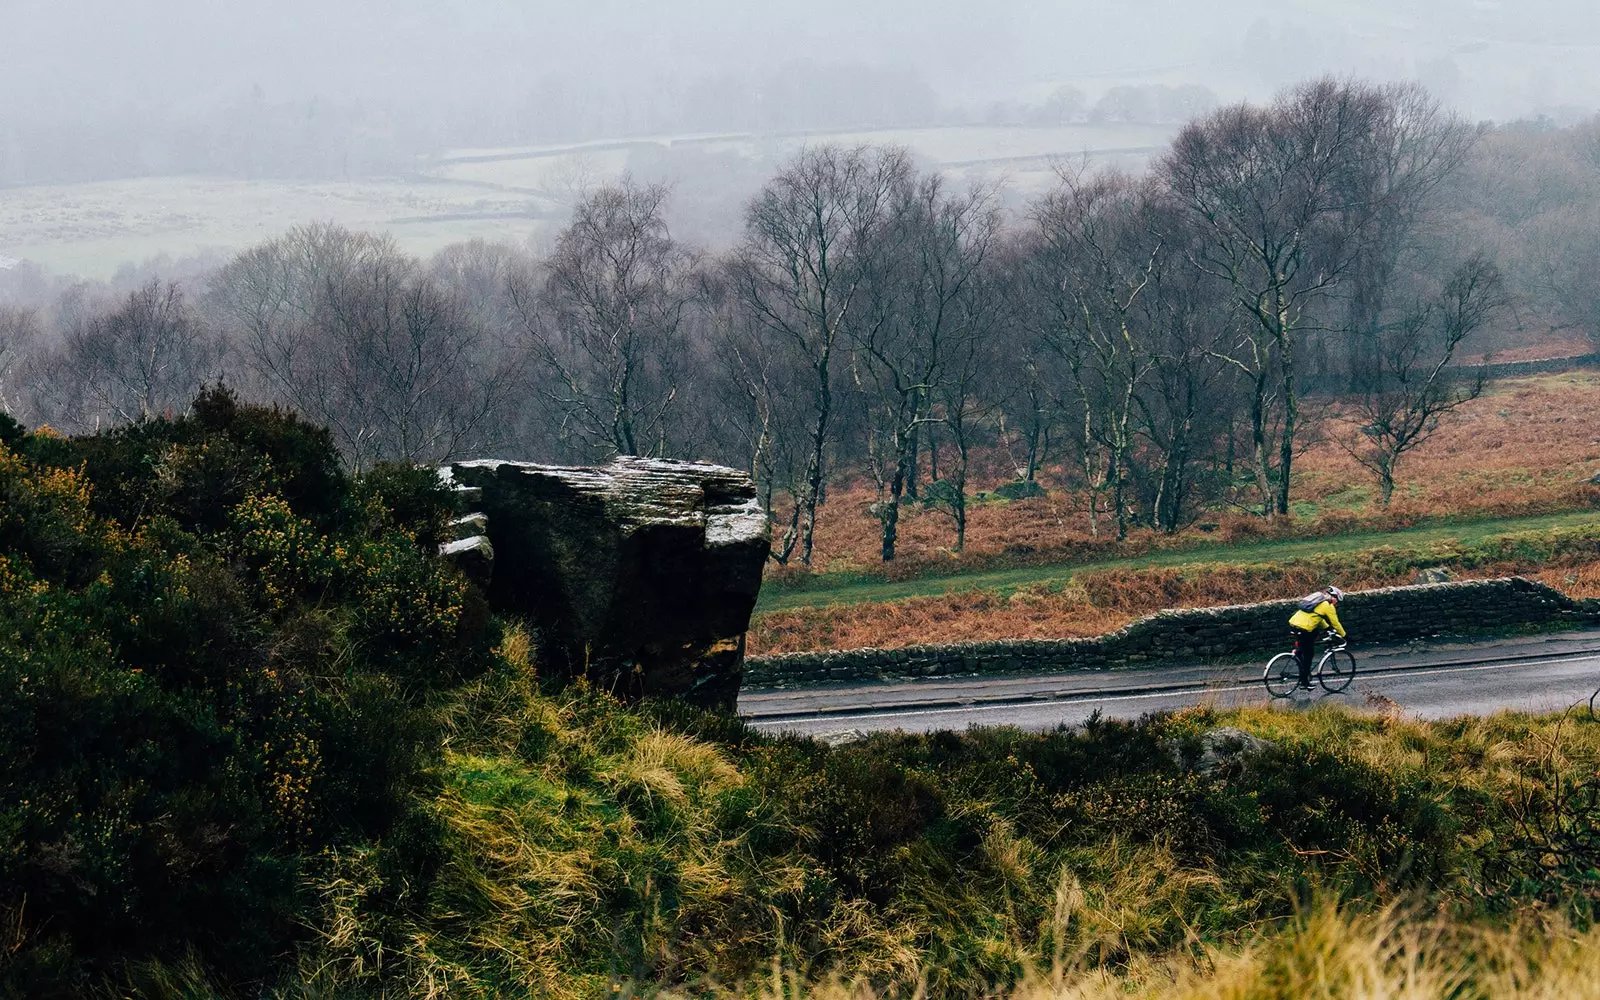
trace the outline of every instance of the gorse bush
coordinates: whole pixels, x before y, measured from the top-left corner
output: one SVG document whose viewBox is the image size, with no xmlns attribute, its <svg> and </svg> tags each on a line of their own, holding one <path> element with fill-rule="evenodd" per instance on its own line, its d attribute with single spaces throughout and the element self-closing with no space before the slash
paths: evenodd
<svg viewBox="0 0 1600 1000">
<path fill-rule="evenodd" d="M 426 789 L 438 739 L 428 697 L 472 674 L 487 657 L 486 616 L 466 583 L 419 546 L 415 510 L 386 508 L 384 489 L 345 478 L 327 434 L 281 411 L 245 406 L 214 389 L 185 417 L 144 422 L 90 438 L 9 435 L 0 450 L 0 824 L 0 906 L 13 939 L 4 982 L 22 995 L 74 994 L 139 959 L 196 957 L 229 981 L 263 977 L 298 933 L 303 858 L 344 843 L 369 842 L 422 822 L 414 795 Z M 428 852 L 395 850 L 389 863 L 422 872 Z"/>
</svg>

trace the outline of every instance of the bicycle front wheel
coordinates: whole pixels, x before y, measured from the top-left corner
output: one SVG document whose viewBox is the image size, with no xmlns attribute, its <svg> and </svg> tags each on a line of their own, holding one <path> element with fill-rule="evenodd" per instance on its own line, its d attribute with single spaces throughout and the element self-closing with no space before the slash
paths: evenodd
<svg viewBox="0 0 1600 1000">
<path fill-rule="evenodd" d="M 1263 675 L 1263 680 L 1270 696 L 1274 698 L 1285 698 L 1290 696 L 1299 683 L 1299 666 L 1294 653 L 1279 653 L 1269 661 Z"/>
<path fill-rule="evenodd" d="M 1333 649 L 1326 653 L 1320 663 L 1318 673 L 1319 681 L 1324 690 L 1330 693 L 1339 693 L 1346 689 L 1354 678 L 1356 666 L 1353 654 L 1344 649 Z"/>
</svg>

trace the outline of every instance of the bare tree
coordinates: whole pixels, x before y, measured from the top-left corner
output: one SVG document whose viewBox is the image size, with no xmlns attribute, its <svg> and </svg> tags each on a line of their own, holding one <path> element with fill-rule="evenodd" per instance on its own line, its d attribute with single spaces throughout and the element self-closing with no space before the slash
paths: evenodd
<svg viewBox="0 0 1600 1000">
<path fill-rule="evenodd" d="M 68 332 L 55 362 L 54 378 L 75 387 L 81 412 L 59 415 L 66 424 L 83 427 L 96 425 L 102 419 L 118 422 L 139 420 L 185 409 L 206 382 L 217 376 L 218 345 L 206 335 L 177 285 L 153 280 L 131 293 L 116 309 L 95 315 Z"/>
<path fill-rule="evenodd" d="M 514 301 L 540 361 L 552 377 L 547 389 L 560 417 L 560 430 L 594 453 L 662 455 L 671 447 L 670 410 L 679 403 L 688 355 L 682 338 L 686 315 L 696 291 L 691 277 L 696 255 L 671 237 L 664 215 L 669 191 L 662 185 L 637 185 L 626 179 L 621 184 L 601 188 L 578 204 L 568 227 L 558 238 L 538 290 L 514 285 Z"/>
<path fill-rule="evenodd" d="M 1119 540 L 1126 538 L 1128 527 L 1127 497 L 1129 462 L 1134 441 L 1137 392 L 1153 364 L 1138 302 L 1162 264 L 1166 237 L 1150 225 L 1147 202 L 1155 195 L 1133 180 L 1117 173 L 1088 177 L 1064 171 L 1060 187 L 1035 208 L 1037 286 L 1049 320 L 1048 341 L 1067 365 L 1079 426 L 1079 465 L 1090 495 L 1089 514 L 1091 533 L 1098 533 L 1098 495 L 1109 492 Z"/>
<path fill-rule="evenodd" d="M 1157 529 L 1174 534 L 1184 524 L 1204 461 L 1211 459 L 1239 407 L 1237 372 L 1219 357 L 1220 348 L 1232 342 L 1241 316 L 1233 299 L 1213 279 L 1190 266 L 1180 247 L 1159 257 L 1149 286 L 1136 302 L 1151 364 L 1135 398 L 1140 414 L 1140 428 L 1152 466 L 1147 493 L 1149 518 Z M 1151 203 L 1152 227 L 1175 240 L 1182 239 L 1185 227 L 1171 216 L 1181 209 L 1163 198 Z"/>
<path fill-rule="evenodd" d="M 779 512 L 776 498 L 783 496 L 787 524 L 782 532 L 774 531 L 770 557 L 781 566 L 789 563 L 799 539 L 800 498 L 806 465 L 806 372 L 782 343 L 766 335 L 760 322 L 732 295 L 725 266 L 705 275 L 705 301 L 711 306 L 714 370 L 711 383 L 713 437 L 725 450 L 740 455 L 757 486 L 763 510 L 775 528 Z"/>
<path fill-rule="evenodd" d="M 907 180 L 894 192 L 887 224 L 880 230 L 866 261 L 863 303 L 850 325 L 852 370 L 857 388 L 865 393 L 867 463 L 879 487 L 878 509 L 882 560 L 891 561 L 895 557 L 900 502 L 910 483 L 922 427 L 940 419 L 933 411 L 952 362 L 980 331 L 981 316 L 964 306 L 1000 233 L 1000 216 L 993 193 L 979 188 L 955 197 L 945 192 L 943 179 L 936 175 Z"/>
<path fill-rule="evenodd" d="M 324 361 L 318 323 L 329 289 L 339 287 L 354 270 L 403 266 L 399 250 L 391 239 L 348 230 L 331 224 L 316 224 L 293 229 L 287 235 L 244 250 L 213 275 L 207 286 L 205 309 L 240 351 L 244 370 L 236 374 L 247 393 L 291 405 L 314 417 L 338 407 L 337 399 L 310 399 L 310 386 Z"/>
<path fill-rule="evenodd" d="M 1264 514 L 1287 514 L 1300 406 L 1296 362 L 1299 343 L 1312 309 L 1341 281 L 1359 255 L 1361 238 L 1379 215 L 1371 184 L 1354 176 L 1374 166 L 1365 148 L 1390 111 L 1390 96 L 1373 87 L 1325 79 L 1296 88 L 1265 108 L 1240 105 L 1221 110 L 1181 131 L 1160 170 L 1172 193 L 1187 206 L 1198 236 L 1190 250 L 1193 266 L 1224 282 L 1254 322 L 1236 351 L 1227 355 L 1253 382 L 1252 433 Z M 1275 391 L 1282 410 L 1275 469 L 1269 451 L 1270 398 Z M 1275 472 L 1278 481 L 1275 496 L 1270 484 Z"/>
<path fill-rule="evenodd" d="M 939 435 L 930 441 L 930 465 L 934 479 L 925 492 L 925 502 L 949 513 L 955 528 L 954 552 L 964 552 L 968 520 L 968 485 L 971 454 L 985 428 L 1000 416 L 1005 395 L 997 390 L 994 373 L 1006 370 L 1002 360 L 1009 350 L 1004 333 L 1014 325 L 1014 282 L 1007 272 L 1016 262 L 1002 245 L 1000 257 L 989 256 L 968 281 L 963 293 L 952 305 L 961 314 L 946 345 L 943 372 L 935 397 L 937 422 L 928 426 Z M 949 438 L 954 454 L 939 477 L 938 438 Z"/>
<path fill-rule="evenodd" d="M 485 325 L 455 291 L 424 275 L 416 261 L 400 252 L 391 240 L 320 225 L 300 229 L 240 254 L 212 279 L 207 303 L 241 349 L 252 390 L 329 426 L 349 461 L 359 470 L 379 461 L 434 462 L 500 441 L 504 413 L 521 376 L 522 358 L 497 330 Z"/>
<path fill-rule="evenodd" d="M 1486 385 L 1482 373 L 1463 381 L 1453 377 L 1448 367 L 1464 340 L 1478 329 L 1506 302 L 1499 268 L 1482 256 L 1474 256 L 1457 267 L 1435 300 L 1423 303 L 1379 331 L 1378 367 L 1367 389 L 1355 397 L 1352 408 L 1360 423 L 1361 438 L 1344 444 L 1348 452 L 1377 478 L 1381 503 L 1387 507 L 1395 489 L 1397 468 L 1404 455 L 1424 444 L 1437 430 L 1441 420 L 1453 410 L 1480 395 Z"/>
<path fill-rule="evenodd" d="M 24 366 L 37 348 L 39 327 L 35 310 L 0 306 L 0 411 L 15 416 L 25 413 Z"/>
<path fill-rule="evenodd" d="M 1383 87 L 1384 105 L 1360 147 L 1361 168 L 1345 173 L 1348 181 L 1365 187 L 1347 196 L 1358 206 L 1371 206 L 1371 221 L 1357 247 L 1348 282 L 1346 328 L 1351 340 L 1348 351 L 1351 388 L 1360 389 L 1364 377 L 1378 366 L 1378 328 L 1401 261 L 1424 250 L 1418 243 L 1440 187 L 1461 168 L 1485 131 L 1448 112 L 1419 84 L 1394 84 Z"/>
<path fill-rule="evenodd" d="M 453 293 L 407 267 L 378 267 L 360 267 L 328 291 L 317 325 L 325 340 L 322 363 L 308 371 L 304 385 L 310 398 L 325 402 L 324 416 L 358 470 L 378 461 L 438 462 L 493 439 L 492 421 L 516 382 L 515 365 L 498 364 L 489 336 Z"/>
<path fill-rule="evenodd" d="M 835 355 L 865 275 L 864 248 L 870 245 L 883 222 L 889 194 L 911 172 L 907 154 L 899 149 L 821 147 L 804 151 L 762 189 L 746 210 L 744 239 L 732 257 L 730 270 L 736 294 L 769 334 L 783 342 L 807 371 L 812 401 L 806 471 L 799 498 L 798 541 L 802 564 L 811 564 L 816 515 L 827 473 L 827 453 L 834 410 Z"/>
<path fill-rule="evenodd" d="M 1052 448 L 1052 435 L 1057 432 L 1065 409 L 1061 397 L 1067 381 L 1056 352 L 1050 347 L 1054 324 L 1038 320 L 1036 307 L 1037 294 L 1033 282 L 1038 278 L 1031 266 L 1036 241 L 1032 235 L 1011 230 L 999 245 L 987 274 L 988 286 L 997 302 L 996 319 L 989 336 L 998 341 L 980 390 L 993 402 L 998 444 L 1004 449 L 1018 479 L 1032 487 Z"/>
</svg>

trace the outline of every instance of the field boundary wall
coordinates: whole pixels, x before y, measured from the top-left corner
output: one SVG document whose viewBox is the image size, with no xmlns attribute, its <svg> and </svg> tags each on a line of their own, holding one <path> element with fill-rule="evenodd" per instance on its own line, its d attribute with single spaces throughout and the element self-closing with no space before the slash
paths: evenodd
<svg viewBox="0 0 1600 1000">
<path fill-rule="evenodd" d="M 1163 663 L 1192 664 L 1212 659 L 1282 651 L 1290 644 L 1287 622 L 1297 602 L 1286 600 L 1258 604 L 1164 611 L 1143 617 L 1112 633 L 1091 638 L 998 640 L 748 657 L 744 663 L 744 688 L 808 686 L 830 682 L 1010 673 L 1040 673 L 1114 669 Z M 1356 643 L 1382 645 L 1528 629 L 1600 626 L 1600 599 L 1575 599 L 1543 583 L 1513 578 L 1406 586 L 1347 593 L 1340 606 L 1340 617 Z"/>
<path fill-rule="evenodd" d="M 1443 375 L 1451 380 L 1466 381 L 1482 376 L 1489 381 L 1579 370 L 1600 368 L 1600 352 L 1582 355 L 1521 361 L 1491 362 L 1480 365 L 1452 365 L 1443 369 Z M 1301 379 L 1303 392 L 1316 395 L 1341 395 L 1349 391 L 1349 377 L 1347 373 L 1325 372 L 1309 374 Z"/>
</svg>

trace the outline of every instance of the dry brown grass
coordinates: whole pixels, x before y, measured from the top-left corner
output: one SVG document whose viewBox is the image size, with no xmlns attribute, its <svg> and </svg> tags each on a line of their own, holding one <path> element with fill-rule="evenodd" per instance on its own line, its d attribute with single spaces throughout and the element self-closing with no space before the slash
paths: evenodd
<svg viewBox="0 0 1600 1000">
<path fill-rule="evenodd" d="M 1363 913 L 1321 902 L 1290 921 L 1266 927 L 1241 948 L 1208 948 L 1197 954 L 1138 960 L 1120 969 L 1108 969 L 1065 955 L 1048 971 L 1028 970 L 1013 986 L 996 988 L 990 995 L 1007 1000 L 1461 1000 L 1588 1000 L 1600 995 L 1600 929 L 1580 930 L 1558 920 L 1524 919 L 1507 928 L 1480 926 L 1430 915 L 1411 917 L 1394 910 Z M 776 969 L 767 980 L 719 995 L 764 1000 L 881 1000 L 909 995 L 904 991 L 878 992 L 862 980 L 812 982 Z M 930 993 L 919 989 L 909 996 L 921 998 Z"/>
<path fill-rule="evenodd" d="M 1235 542 L 1400 529 L 1439 516 L 1518 516 L 1578 509 L 1594 504 L 1595 490 L 1584 482 L 1600 468 L 1600 372 L 1575 372 L 1509 381 L 1461 409 L 1426 445 L 1405 458 L 1395 499 L 1387 510 L 1376 505 L 1370 476 L 1335 440 L 1352 429 L 1337 413 L 1325 422 L 1325 438 L 1308 448 L 1297 473 L 1298 517 L 1272 522 L 1239 512 L 1209 516 L 1209 540 Z M 759 654 L 827 648 L 890 647 L 929 641 L 1094 635 L 1119 627 L 1139 615 L 1174 606 L 1207 606 L 1271 598 L 1321 585 L 1312 566 L 1266 574 L 1259 568 L 1212 568 L 1203 573 L 1151 570 L 1096 573 L 1068 592 L 959 593 L 887 603 L 792 610 L 761 615 L 751 624 L 750 649 Z M 1091 536 L 1081 498 L 1045 477 L 1050 495 L 1017 502 L 975 504 L 970 511 L 967 552 L 951 553 L 952 524 L 945 514 L 908 506 L 901 515 L 899 558 L 887 567 L 879 559 L 878 521 L 866 511 L 875 494 L 860 486 L 836 490 L 818 517 L 816 568 L 821 572 L 866 568 L 892 579 L 1037 562 L 1074 562 L 1134 555 L 1186 541 L 1141 532 L 1118 544 L 1103 527 L 1099 538 Z M 1600 596 L 1600 565 L 1527 563 L 1475 568 L 1475 578 L 1521 572 L 1580 596 Z M 1408 582 L 1410 574 L 1343 575 L 1347 587 L 1382 586 Z M 981 488 L 990 489 L 1004 479 L 1005 456 L 990 454 Z"/>
<path fill-rule="evenodd" d="M 1317 531 L 1313 519 L 1333 530 L 1400 527 L 1426 517 L 1465 515 L 1510 516 L 1580 508 L 1593 496 L 1581 483 L 1600 469 L 1600 372 L 1574 372 L 1507 381 L 1488 395 L 1461 408 L 1426 445 L 1406 457 L 1400 469 L 1400 485 L 1389 511 L 1376 506 L 1371 476 L 1335 442 L 1334 435 L 1350 433 L 1349 423 L 1336 417 L 1327 421 L 1326 439 L 1310 447 L 1297 468 L 1295 497 L 1302 509 L 1291 525 L 1270 527 L 1244 513 L 1225 513 L 1203 519 L 1216 526 L 1210 537 L 1241 539 Z M 1103 519 L 1100 539 L 1092 538 L 1083 497 L 1060 487 L 1059 468 L 1040 477 L 1052 491 L 1046 497 L 1008 503 L 974 503 L 970 509 L 966 552 L 950 553 L 955 534 L 948 515 L 907 505 L 900 520 L 897 564 L 886 568 L 890 577 L 922 574 L 933 566 L 972 569 L 1004 561 L 1135 553 L 1158 542 L 1142 531 L 1121 547 L 1109 539 Z M 856 485 L 835 490 L 818 515 L 815 566 L 821 572 L 848 569 L 884 570 L 879 551 L 878 522 L 866 509 L 877 497 L 871 489 Z M 1008 477 L 1004 453 L 983 456 L 984 475 L 973 477 L 974 491 L 992 489 Z"/>
<path fill-rule="evenodd" d="M 1493 351 L 1488 360 L 1496 363 L 1540 360 L 1575 357 L 1591 353 L 1595 348 L 1590 342 L 1580 337 L 1569 336 Z M 1477 364 L 1480 357 L 1463 357 L 1462 362 L 1468 364 Z"/>
<path fill-rule="evenodd" d="M 1105 571 L 1083 574 L 1059 591 L 1021 590 L 1009 595 L 978 590 L 904 600 L 795 609 L 756 615 L 747 639 L 752 656 L 826 649 L 889 648 L 932 642 L 954 642 L 1011 638 L 1062 638 L 1096 636 L 1120 628 L 1139 617 L 1170 607 L 1211 607 L 1276 599 L 1317 589 L 1326 583 L 1327 569 L 1311 563 L 1279 566 L 1202 566 Z M 1600 562 L 1572 559 L 1541 567 L 1511 561 L 1480 566 L 1460 579 L 1486 579 L 1515 574 L 1527 575 L 1579 597 L 1600 597 Z M 1413 572 L 1357 572 L 1340 575 L 1341 585 L 1356 590 L 1411 583 Z"/>
<path fill-rule="evenodd" d="M 1495 391 L 1462 407 L 1427 444 L 1405 457 L 1400 468 L 1401 484 L 1390 510 L 1397 515 L 1512 514 L 1571 508 L 1577 495 L 1574 488 L 1596 472 L 1600 457 L 1600 375 L 1590 371 L 1507 381 Z M 1356 486 L 1371 494 L 1369 475 L 1335 441 L 1335 435 L 1351 433 L 1349 423 L 1334 418 L 1327 427 L 1328 439 L 1309 450 L 1301 466 L 1298 499 L 1324 501 Z M 1371 502 L 1351 506 L 1354 513 L 1372 513 Z"/>
</svg>

